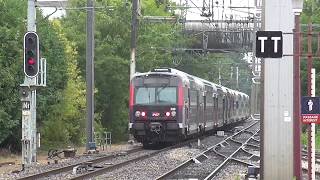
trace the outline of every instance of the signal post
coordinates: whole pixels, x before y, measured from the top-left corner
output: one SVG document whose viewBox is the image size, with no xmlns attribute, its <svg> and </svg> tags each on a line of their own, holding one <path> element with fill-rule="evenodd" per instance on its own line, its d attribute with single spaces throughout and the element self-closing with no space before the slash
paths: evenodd
<svg viewBox="0 0 320 180">
<path fill-rule="evenodd" d="M 25 76 L 23 84 L 20 85 L 20 91 L 22 106 L 22 136 L 21 140 L 22 144 L 22 168 L 28 166 L 37 161 L 36 155 L 37 151 L 37 147 L 41 144 L 38 142 L 36 124 L 36 88 L 42 86 L 46 86 L 46 63 L 45 59 L 40 59 L 39 44 L 39 38 L 36 32 L 36 15 L 35 0 L 28 0 L 27 28 L 27 32 L 24 37 L 23 44 L 24 52 L 23 56 L 24 72 Z"/>
</svg>

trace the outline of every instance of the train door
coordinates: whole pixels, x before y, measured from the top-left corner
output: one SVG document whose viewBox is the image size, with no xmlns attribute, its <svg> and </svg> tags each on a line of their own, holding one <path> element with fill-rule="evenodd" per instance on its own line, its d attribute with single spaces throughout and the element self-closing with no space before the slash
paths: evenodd
<svg viewBox="0 0 320 180">
<path fill-rule="evenodd" d="M 227 124 L 229 120 L 229 100 L 228 93 L 225 98 L 226 99 L 225 104 L 225 120 Z"/>
<path fill-rule="evenodd" d="M 218 123 L 218 98 L 216 94 L 213 98 L 214 105 L 213 112 L 214 122 L 215 124 Z"/>
<path fill-rule="evenodd" d="M 191 102 L 190 97 L 190 88 L 187 89 L 187 94 L 188 104 L 186 108 L 186 115 L 187 123 L 189 126 L 190 112 L 190 106 Z"/>
<path fill-rule="evenodd" d="M 231 100 L 231 106 L 232 112 L 231 110 L 232 114 L 231 112 L 232 116 L 233 122 L 235 122 L 235 115 L 234 102 L 234 95 L 232 95 Z"/>
<path fill-rule="evenodd" d="M 223 123 L 224 123 L 226 119 L 225 116 L 226 112 L 224 111 L 226 111 L 225 104 L 225 98 L 223 98 L 222 103 L 222 117 Z"/>
<path fill-rule="evenodd" d="M 205 104 L 204 99 L 204 93 L 201 89 L 199 92 L 199 101 L 200 107 L 199 111 L 200 119 L 200 130 L 203 131 L 204 127 L 204 122 L 205 124 L 204 118 L 205 120 L 204 107 L 204 102 Z"/>
<path fill-rule="evenodd" d="M 231 98 L 230 93 L 228 93 L 227 98 L 227 122 L 230 123 L 231 119 Z"/>
<path fill-rule="evenodd" d="M 190 100 L 189 106 L 190 106 L 189 112 L 190 110 L 189 118 L 190 122 L 189 120 L 190 129 L 189 129 L 191 132 L 192 134 L 194 130 L 195 132 L 196 130 L 198 125 L 197 118 L 198 118 L 197 115 L 198 111 L 197 113 L 198 106 L 197 99 L 197 91 L 192 89 L 192 87 L 189 91 L 190 96 L 189 100 Z"/>
<path fill-rule="evenodd" d="M 207 127 L 206 126 L 207 118 L 207 104 L 206 99 L 206 95 L 204 92 L 203 97 L 203 114 L 202 112 L 203 116 L 203 128 Z"/>
<path fill-rule="evenodd" d="M 197 89 L 196 94 L 196 104 L 197 102 L 196 111 L 196 121 L 197 127 L 199 127 L 200 119 L 200 104 L 199 100 L 200 102 L 199 96 L 199 92 Z"/>
</svg>

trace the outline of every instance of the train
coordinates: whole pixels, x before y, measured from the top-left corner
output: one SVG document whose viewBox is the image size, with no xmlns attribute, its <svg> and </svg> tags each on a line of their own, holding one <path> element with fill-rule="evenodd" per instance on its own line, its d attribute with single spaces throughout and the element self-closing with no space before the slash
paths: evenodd
<svg viewBox="0 0 320 180">
<path fill-rule="evenodd" d="M 130 79 L 129 102 L 129 131 L 137 141 L 142 143 L 144 147 L 161 143 L 175 143 L 193 137 L 201 135 L 205 133 L 248 118 L 250 113 L 249 106 L 249 95 L 208 81 L 173 68 L 155 68 L 149 72 L 141 73 L 137 73 Z"/>
</svg>

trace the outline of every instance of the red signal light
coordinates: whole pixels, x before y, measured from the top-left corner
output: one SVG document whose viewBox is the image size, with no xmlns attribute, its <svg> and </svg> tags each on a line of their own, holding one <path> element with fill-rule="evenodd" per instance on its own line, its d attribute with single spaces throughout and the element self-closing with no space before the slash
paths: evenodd
<svg viewBox="0 0 320 180">
<path fill-rule="evenodd" d="M 30 57 L 28 60 L 28 64 L 30 65 L 34 65 L 35 63 L 35 59 Z"/>
</svg>

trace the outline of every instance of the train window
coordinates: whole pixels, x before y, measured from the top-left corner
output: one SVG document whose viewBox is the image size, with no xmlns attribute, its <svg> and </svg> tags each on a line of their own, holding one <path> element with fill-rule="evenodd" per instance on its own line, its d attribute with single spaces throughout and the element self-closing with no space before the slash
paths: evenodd
<svg viewBox="0 0 320 180">
<path fill-rule="evenodd" d="M 190 90 L 190 102 L 191 100 L 190 104 L 193 105 L 197 105 L 197 91 L 191 90 Z"/>
<path fill-rule="evenodd" d="M 136 88 L 138 89 L 134 92 L 136 92 L 135 101 L 136 104 L 154 104 L 155 102 L 155 88 L 141 87 L 140 88 Z"/>
<path fill-rule="evenodd" d="M 168 84 L 169 82 L 169 78 L 163 78 L 155 77 L 157 78 L 148 77 L 150 78 L 145 78 L 144 80 L 144 84 Z"/>
<path fill-rule="evenodd" d="M 175 87 L 138 87 L 135 92 L 136 92 L 135 97 L 135 103 L 138 104 L 176 104 L 177 102 L 177 88 Z"/>
<path fill-rule="evenodd" d="M 239 107 L 239 104 L 237 100 L 236 102 L 236 109 L 240 108 Z"/>
<path fill-rule="evenodd" d="M 207 92 L 207 99 L 206 97 L 207 102 L 207 106 L 209 107 L 213 106 L 213 103 L 212 92 L 208 91 L 210 92 Z"/>
<path fill-rule="evenodd" d="M 162 88 L 157 88 L 156 92 L 156 96 L 158 104 L 176 104 L 177 102 L 177 88 L 175 87 L 164 87 Z"/>
</svg>

